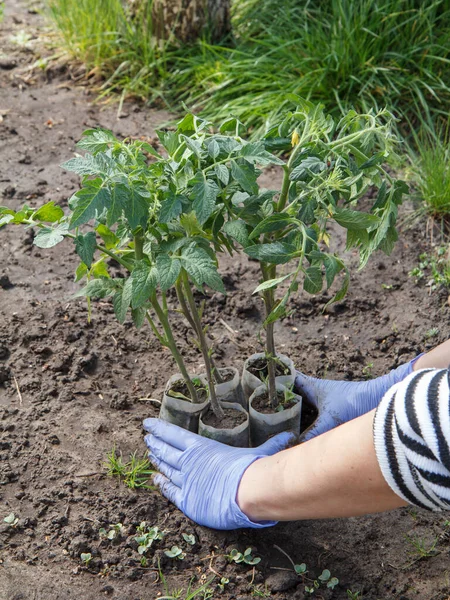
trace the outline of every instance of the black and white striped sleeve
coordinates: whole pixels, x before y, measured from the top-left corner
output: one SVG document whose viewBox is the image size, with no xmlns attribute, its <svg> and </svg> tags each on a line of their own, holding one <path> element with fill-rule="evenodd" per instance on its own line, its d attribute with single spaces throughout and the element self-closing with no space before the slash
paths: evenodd
<svg viewBox="0 0 450 600">
<path fill-rule="evenodd" d="M 383 398 L 376 412 L 374 422 L 374 441 L 377 458 L 384 477 L 394 492 L 409 503 L 427 509 L 437 511 L 450 509 L 450 394 L 449 371 L 445 369 L 424 369 L 412 373 L 401 382 L 390 388 Z"/>
</svg>

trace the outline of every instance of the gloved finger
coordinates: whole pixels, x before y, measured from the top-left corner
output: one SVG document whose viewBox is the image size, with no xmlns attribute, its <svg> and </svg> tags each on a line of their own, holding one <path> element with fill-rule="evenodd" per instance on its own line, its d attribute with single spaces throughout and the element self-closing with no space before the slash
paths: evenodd
<svg viewBox="0 0 450 600">
<path fill-rule="evenodd" d="M 261 445 L 255 449 L 259 453 L 267 455 L 267 456 L 272 455 L 280 451 L 285 449 L 295 438 L 295 434 L 291 432 L 283 432 L 271 438 Z"/>
<path fill-rule="evenodd" d="M 144 439 L 146 444 L 153 456 L 167 463 L 173 467 L 178 468 L 180 459 L 183 453 L 179 450 L 150 434 L 147 434 Z"/>
<path fill-rule="evenodd" d="M 164 475 L 159 474 L 154 476 L 153 480 L 154 484 L 158 487 L 163 495 L 170 501 L 174 504 L 181 510 L 182 494 L 182 490 L 178 487 L 169 481 Z"/>
<path fill-rule="evenodd" d="M 151 453 L 149 453 L 149 459 L 152 463 L 158 470 L 161 473 L 171 481 L 175 485 L 180 488 L 182 487 L 182 483 L 183 479 L 181 472 L 177 469 L 174 468 L 165 462 L 159 459 Z"/>
<path fill-rule="evenodd" d="M 198 441 L 199 436 L 182 428 L 157 418 L 148 418 L 143 421 L 143 426 L 146 431 L 163 440 L 175 448 L 181 450 L 185 450 L 190 445 Z"/>
<path fill-rule="evenodd" d="M 303 442 L 307 441 L 334 428 L 342 423 L 340 419 L 336 416 L 334 416 L 328 412 L 323 412 L 317 419 L 309 428 L 300 435 L 300 441 Z"/>
<path fill-rule="evenodd" d="M 317 408 L 318 408 L 318 401 L 319 389 L 315 383 L 314 378 L 306 376 L 302 373 L 297 371 L 295 382 L 296 387 L 298 392 Z"/>
</svg>

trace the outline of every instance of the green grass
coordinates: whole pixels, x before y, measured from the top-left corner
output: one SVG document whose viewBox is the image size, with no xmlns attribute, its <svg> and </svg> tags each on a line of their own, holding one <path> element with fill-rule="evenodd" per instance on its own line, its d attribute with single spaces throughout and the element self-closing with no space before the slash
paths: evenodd
<svg viewBox="0 0 450 600">
<path fill-rule="evenodd" d="M 437 220 L 441 220 L 450 214 L 450 120 L 447 125 L 428 129 L 422 128 L 421 133 L 413 135 L 415 147 L 411 147 L 409 152 L 412 165 L 412 178 L 415 184 L 421 204 L 419 209 L 419 213 L 428 215 Z"/>
<path fill-rule="evenodd" d="M 149 483 L 149 479 L 154 472 L 147 457 L 139 457 L 135 451 L 130 457 L 130 460 L 125 462 L 121 454 L 117 455 L 115 445 L 107 456 L 107 460 L 105 464 L 108 476 L 116 477 L 120 479 L 125 485 L 131 489 L 143 488 L 146 489 L 155 489 Z"/>
<path fill-rule="evenodd" d="M 292 93 L 314 100 L 324 102 L 327 108 L 343 109 L 349 105 L 362 109 L 387 106 L 407 115 L 414 124 L 419 114 L 434 116 L 447 110 L 450 98 L 450 7 L 446 0 L 421 2 L 417 0 L 334 0 L 311 2 L 307 0 L 233 0 L 233 47 L 208 44 L 204 39 L 190 47 L 159 45 L 152 36 L 151 0 L 140 0 L 138 16 L 133 16 L 119 0 L 81 0 L 75 3 L 64 0 L 47 0 L 52 18 L 61 33 L 64 45 L 74 56 L 100 71 L 105 78 L 104 91 L 121 90 L 151 99 L 159 95 L 175 107 L 182 101 L 216 119 L 234 114 L 254 128 L 265 128 L 291 105 L 288 95 Z"/>
</svg>

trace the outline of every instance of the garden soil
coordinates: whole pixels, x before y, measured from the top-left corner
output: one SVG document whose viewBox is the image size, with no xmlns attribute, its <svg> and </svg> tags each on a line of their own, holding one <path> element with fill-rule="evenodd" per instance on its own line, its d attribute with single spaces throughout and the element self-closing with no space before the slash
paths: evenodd
<svg viewBox="0 0 450 600">
<path fill-rule="evenodd" d="M 134 452 L 144 456 L 142 419 L 156 415 L 165 384 L 176 365 L 147 329 L 136 331 L 129 322 L 118 326 L 108 301 L 93 302 L 91 324 L 87 320 L 85 301 L 70 299 L 79 286 L 72 281 L 76 259 L 71 242 L 47 251 L 32 246 L 33 231 L 6 226 L 0 233 L 0 600 L 97 600 L 106 597 L 116 600 L 153 600 L 166 594 L 161 573 L 169 591 L 195 589 L 208 580 L 211 593 L 197 597 L 248 600 L 257 597 L 300 600 L 305 597 L 305 589 L 326 568 L 340 581 L 334 591 L 320 586 L 315 598 L 348 599 L 347 589 L 363 600 L 444 600 L 450 597 L 449 574 L 450 529 L 445 515 L 407 508 L 384 514 L 349 519 L 295 522 L 261 530 L 218 532 L 195 525 L 154 490 L 132 490 L 106 475 L 104 460 L 113 447 L 126 458 Z M 56 53 L 48 45 L 44 18 L 27 2 L 8 0 L 0 38 L 0 202 L 16 209 L 25 202 L 36 208 L 50 199 L 64 207 L 79 184 L 77 177 L 60 169 L 58 165 L 72 156 L 84 128 L 98 126 L 111 128 L 117 136 L 154 137 L 155 128 L 168 120 L 170 114 L 127 101 L 118 116 L 118 104 L 94 103 L 95 72 L 86 77 L 81 67 L 65 65 L 62 59 L 51 59 L 47 70 L 41 69 L 42 59 Z M 313 298 L 301 295 L 290 302 L 291 315 L 276 327 L 277 346 L 305 373 L 329 378 L 357 380 L 384 373 L 448 337 L 450 320 L 447 292 L 435 292 L 408 276 L 420 253 L 432 247 L 423 224 L 403 232 L 392 256 L 375 255 L 366 269 L 353 277 L 348 298 L 323 313 L 327 293 Z M 220 266 L 228 294 L 209 293 L 205 317 L 217 351 L 217 364 L 241 367 L 245 358 L 262 348 L 255 334 L 261 326 L 261 301 L 251 294 L 258 281 L 257 264 L 235 257 Z M 134 538 L 142 520 L 167 533 L 147 554 L 147 567 L 142 567 Z M 187 326 L 179 317 L 175 329 L 191 372 L 202 372 L 201 354 L 191 344 Z M 234 547 L 242 552 L 249 547 L 262 561 L 256 566 L 229 564 L 225 556 Z M 98 532 L 120 522 L 124 532 L 114 540 L 103 539 Z M 298 577 L 280 548 L 297 563 L 307 564 L 307 578 Z M 163 552 L 175 544 L 186 552 L 185 560 L 169 559 Z M 279 181 L 279 173 L 272 171 L 261 176 L 268 187 Z M 195 545 L 186 544 L 181 533 L 195 535 Z M 91 553 L 89 566 L 82 565 L 80 554 Z M 12 512 L 19 519 L 15 525 L 3 521 Z M 350 264 L 357 265 L 357 256 L 349 255 Z M 221 576 L 229 581 L 219 588 Z"/>
</svg>

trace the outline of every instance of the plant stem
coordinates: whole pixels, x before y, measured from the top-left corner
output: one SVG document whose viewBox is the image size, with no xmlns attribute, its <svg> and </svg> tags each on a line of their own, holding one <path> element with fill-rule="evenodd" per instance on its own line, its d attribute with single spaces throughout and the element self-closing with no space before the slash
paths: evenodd
<svg viewBox="0 0 450 600">
<path fill-rule="evenodd" d="M 199 403 L 197 392 L 188 373 L 182 356 L 176 344 L 168 318 L 166 313 L 161 306 L 157 298 L 156 293 L 154 293 L 150 298 L 151 303 L 164 330 L 167 342 L 167 345 L 171 351 L 173 357 L 176 362 L 181 374 L 184 379 L 190 394 L 193 403 Z"/>
<path fill-rule="evenodd" d="M 201 350 L 205 364 L 207 378 L 211 404 L 213 411 L 218 418 L 223 418 L 224 414 L 223 410 L 218 401 L 216 396 L 213 378 L 213 371 L 211 363 L 211 358 L 209 354 L 209 350 L 204 333 L 193 294 L 186 271 L 182 269 L 181 273 L 184 289 L 192 317 L 195 324 L 195 327 L 199 341 Z"/>
<path fill-rule="evenodd" d="M 142 233 L 142 231 L 139 231 L 134 237 L 135 252 L 135 256 L 136 260 L 142 260 L 142 259 L 144 255 L 143 251 L 144 241 L 144 237 Z"/>
<path fill-rule="evenodd" d="M 278 406 L 278 401 L 276 387 L 275 359 L 276 355 L 274 337 L 274 322 L 266 324 L 266 355 L 268 374 L 268 387 L 269 399 L 272 407 L 275 408 Z M 274 293 L 273 288 L 264 291 L 263 296 L 265 307 L 266 319 L 272 311 L 274 306 Z M 275 265 L 268 266 L 267 269 L 262 263 L 260 264 L 264 282 L 275 277 L 276 275 L 276 269 Z"/>
<path fill-rule="evenodd" d="M 182 283 L 180 279 L 178 279 L 175 285 L 177 297 L 180 304 L 181 310 L 183 314 L 196 334 L 199 340 L 199 337 L 196 325 L 187 305 L 185 297 L 183 291 Z M 223 379 L 218 368 L 216 367 L 215 362 L 211 354 L 210 359 L 214 377 L 217 383 L 222 383 Z"/>
</svg>

